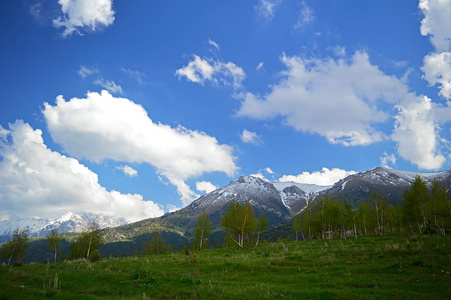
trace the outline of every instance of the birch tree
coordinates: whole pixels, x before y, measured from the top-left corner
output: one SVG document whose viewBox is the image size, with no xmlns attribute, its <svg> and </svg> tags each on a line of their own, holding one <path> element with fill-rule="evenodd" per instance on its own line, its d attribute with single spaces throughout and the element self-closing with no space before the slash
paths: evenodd
<svg viewBox="0 0 451 300">
<path fill-rule="evenodd" d="M 195 246 L 197 250 L 201 250 L 205 248 L 206 248 L 207 245 L 205 241 L 208 237 L 210 235 L 212 228 L 212 224 L 209 217 L 208 213 L 204 211 L 198 216 L 198 220 L 196 224 L 195 225 Z"/>
<path fill-rule="evenodd" d="M 52 229 L 50 233 L 47 236 L 47 243 L 48 241 L 47 249 L 53 252 L 54 254 L 54 259 L 55 263 L 57 259 L 57 254 L 61 245 L 62 236 L 59 234 L 58 229 L 54 228 L 56 229 Z"/>
<path fill-rule="evenodd" d="M 12 260 L 21 260 L 25 254 L 27 246 L 28 238 L 28 232 L 26 229 L 20 230 L 16 228 L 13 234 L 13 238 L 7 242 L 3 244 L 0 250 L 0 256 L 3 258 L 8 260 L 8 266 Z"/>
<path fill-rule="evenodd" d="M 257 224 L 252 207 L 248 201 L 244 204 L 236 201 L 232 201 L 228 207 L 226 212 L 221 220 L 221 226 L 223 226 L 225 230 L 231 233 L 231 237 L 233 241 L 240 249 L 244 249 L 244 243 L 245 237 L 250 235 L 257 228 Z"/>
</svg>

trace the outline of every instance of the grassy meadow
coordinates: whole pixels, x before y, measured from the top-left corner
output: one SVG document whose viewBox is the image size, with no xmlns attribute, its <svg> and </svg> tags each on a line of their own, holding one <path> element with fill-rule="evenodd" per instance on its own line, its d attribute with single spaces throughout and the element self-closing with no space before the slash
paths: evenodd
<svg viewBox="0 0 451 300">
<path fill-rule="evenodd" d="M 451 299 L 451 237 L 419 235 L 409 237 L 396 234 L 391 235 L 356 238 L 306 241 L 281 241 L 273 243 L 262 243 L 258 246 L 241 250 L 234 248 L 223 248 L 193 251 L 188 256 L 184 251 L 166 254 L 103 259 L 94 263 L 84 260 L 78 260 L 45 264 L 34 264 L 12 267 L 0 266 L 0 299 L 40 299 L 44 298 L 67 299 L 270 299 L 278 298 L 291 299 L 375 299 L 388 298 L 419 299 Z"/>
</svg>

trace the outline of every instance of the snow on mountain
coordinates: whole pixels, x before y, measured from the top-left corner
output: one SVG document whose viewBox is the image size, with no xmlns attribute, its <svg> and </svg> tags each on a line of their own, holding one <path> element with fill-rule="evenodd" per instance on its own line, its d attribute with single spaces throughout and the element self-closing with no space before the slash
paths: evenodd
<svg viewBox="0 0 451 300">
<path fill-rule="evenodd" d="M 320 186 L 290 182 L 280 182 L 272 183 L 257 177 L 251 176 L 243 176 L 228 185 L 211 192 L 199 198 L 192 203 L 191 207 L 196 210 L 201 210 L 214 211 L 227 204 L 233 200 L 241 202 L 245 202 L 249 201 L 255 208 L 268 214 L 274 214 L 278 218 L 287 219 L 301 210 L 306 204 L 310 197 L 318 195 L 322 191 L 330 187 L 328 186 Z"/>
<path fill-rule="evenodd" d="M 279 192 L 283 203 L 292 211 L 296 213 L 301 210 L 307 204 L 309 200 L 314 198 L 321 192 L 327 190 L 333 186 L 320 186 L 312 184 L 307 184 L 292 182 L 275 182 L 272 183 Z"/>
<path fill-rule="evenodd" d="M 31 234 L 31 233 L 35 233 L 40 231 L 49 221 L 49 220 L 37 218 L 26 218 L 26 219 L 2 221 L 0 223 L 0 236 L 11 235 L 12 235 L 15 229 L 19 228 L 20 230 L 25 229 Z M 31 235 L 34 236 L 36 235 Z"/>
<path fill-rule="evenodd" d="M 129 223 L 126 219 L 113 217 L 100 214 L 88 213 L 77 214 L 70 212 L 55 220 L 50 220 L 35 218 L 30 218 L 18 220 L 9 220 L 0 222 L 0 243 L 7 241 L 11 238 L 16 228 L 29 230 L 28 231 L 30 237 L 45 236 L 53 229 L 57 229 L 59 233 L 76 232 L 80 232 L 84 231 L 90 221 L 95 221 L 99 225 L 100 229 L 125 225 Z"/>
<path fill-rule="evenodd" d="M 334 184 L 327 192 L 331 196 L 343 197 L 347 199 L 357 207 L 361 201 L 366 201 L 371 191 L 376 191 L 383 196 L 393 204 L 397 204 L 401 203 L 403 193 L 411 184 L 415 180 L 416 176 L 420 176 L 429 185 L 435 177 L 443 185 L 447 187 L 451 186 L 451 171 L 433 172 L 428 173 L 424 172 L 420 172 L 400 171 L 378 167 L 367 171 L 354 174 L 343 179 Z"/>
</svg>

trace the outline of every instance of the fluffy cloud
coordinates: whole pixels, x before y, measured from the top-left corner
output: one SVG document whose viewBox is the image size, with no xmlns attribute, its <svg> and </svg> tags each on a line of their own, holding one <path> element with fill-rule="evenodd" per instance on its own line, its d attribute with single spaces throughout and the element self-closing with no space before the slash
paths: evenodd
<svg viewBox="0 0 451 300">
<path fill-rule="evenodd" d="M 200 182 L 196 182 L 196 188 L 198 191 L 202 191 L 208 193 L 209 193 L 217 189 L 217 186 L 214 185 L 210 182 L 202 181 Z"/>
<path fill-rule="evenodd" d="M 35 130 L 21 120 L 18 120 L 14 123 L 9 125 L 9 131 L 0 126 L 0 185 L 0 215 L 7 215 L 11 218 L 23 218 L 37 215 L 46 218 L 56 218 L 69 211 L 79 212 L 80 210 L 108 214 L 127 218 L 133 221 L 145 218 L 161 216 L 163 212 L 160 206 L 151 201 L 144 201 L 142 196 L 138 194 L 122 194 L 116 191 L 109 192 L 98 183 L 98 176 L 75 159 L 64 156 L 57 152 L 51 151 L 44 143 L 41 130 Z"/>
<path fill-rule="evenodd" d="M 420 32 L 424 36 L 429 36 L 431 42 L 438 52 L 451 50 L 451 1 L 447 0 L 420 0 L 419 7 L 424 14 L 424 18 L 421 22 Z"/>
<path fill-rule="evenodd" d="M 194 59 L 186 66 L 176 71 L 176 75 L 180 78 L 184 77 L 188 80 L 197 83 L 204 84 L 204 82 L 209 81 L 214 84 L 233 85 L 234 88 L 241 88 L 241 83 L 245 78 L 245 74 L 242 69 L 231 62 L 225 63 L 211 59 L 203 59 L 196 55 L 194 55 Z"/>
<path fill-rule="evenodd" d="M 447 0 L 420 0 L 419 7 L 424 15 L 424 19 L 422 20 L 420 30 L 422 35 L 429 36 L 430 40 L 437 51 L 424 57 L 424 63 L 422 70 L 425 78 L 431 86 L 438 85 L 440 90 L 439 95 L 447 99 L 451 99 L 451 17 L 451 1 Z"/>
<path fill-rule="evenodd" d="M 296 176 L 292 175 L 285 175 L 280 178 L 278 182 L 293 182 L 309 184 L 313 184 L 323 186 L 327 186 L 332 185 L 338 181 L 348 176 L 357 173 L 353 171 L 348 171 L 336 168 L 334 168 L 331 170 L 327 168 L 322 168 L 322 171 L 318 171 L 310 173 L 308 172 L 304 172 Z"/>
<path fill-rule="evenodd" d="M 116 167 L 116 169 L 121 170 L 126 176 L 133 177 L 137 176 L 138 174 L 137 170 L 136 170 L 131 167 L 127 165 L 123 166 Z"/>
<path fill-rule="evenodd" d="M 394 164 L 396 163 L 396 158 L 394 154 L 393 153 L 389 155 L 385 151 L 384 154 L 380 159 L 382 167 L 386 168 L 390 168 L 389 163 Z"/>
<path fill-rule="evenodd" d="M 260 0 L 260 2 L 258 6 L 256 6 L 256 8 L 257 12 L 267 20 L 270 21 L 272 20 L 277 9 L 277 8 L 282 1 L 283 0 Z"/>
<path fill-rule="evenodd" d="M 105 80 L 101 78 L 100 78 L 95 81 L 94 80 L 94 84 L 98 85 L 102 87 L 111 93 L 118 93 L 122 94 L 123 93 L 122 88 L 119 84 L 118 86 L 114 81 Z"/>
<path fill-rule="evenodd" d="M 438 126 L 434 121 L 433 107 L 429 98 L 425 97 L 416 97 L 397 106 L 400 113 L 396 117 L 395 129 L 392 137 L 398 144 L 398 152 L 401 157 L 414 163 L 420 168 L 425 169 L 437 169 L 441 167 L 446 160 L 444 156 L 436 150 L 440 140 L 438 133 Z"/>
<path fill-rule="evenodd" d="M 243 100 L 237 115 L 263 120 L 281 116 L 286 124 L 300 131 L 310 133 L 317 133 L 325 137 L 332 143 L 340 143 L 344 145 L 367 145 L 381 140 L 386 137 L 383 133 L 376 130 L 373 124 L 384 123 L 390 115 L 390 111 L 384 111 L 383 106 L 387 103 L 392 104 L 400 102 L 407 93 L 407 87 L 395 77 L 386 75 L 375 66 L 370 63 L 368 55 L 362 52 L 358 52 L 348 59 L 334 60 L 330 58 L 325 60 L 283 56 L 281 60 L 288 69 L 281 74 L 285 77 L 277 84 L 273 85 L 270 93 L 260 97 L 248 92 L 240 94 Z"/>
<path fill-rule="evenodd" d="M 114 15 L 115 13 L 112 8 L 112 0 L 59 0 L 58 2 L 61 6 L 63 17 L 59 17 L 53 21 L 53 25 L 58 28 L 63 27 L 65 28 L 62 36 L 68 36 L 75 32 L 81 35 L 79 28 L 88 27 L 94 31 L 100 26 L 108 26 L 113 24 L 114 20 Z"/>
<path fill-rule="evenodd" d="M 76 158 L 85 158 L 95 162 L 100 162 L 105 159 L 134 163 L 149 163 L 157 169 L 158 174 L 165 176 L 176 187 L 185 205 L 189 204 L 197 196 L 184 181 L 189 178 L 195 177 L 208 172 L 218 171 L 223 172 L 230 176 L 234 175 L 237 169 L 232 153 L 233 149 L 227 145 L 220 145 L 216 139 L 202 132 L 190 130 L 180 126 L 175 128 L 162 124 L 153 122 L 142 107 L 127 99 L 114 97 L 105 90 L 100 93 L 89 92 L 86 98 L 82 99 L 74 98 L 66 102 L 61 95 L 57 97 L 55 107 L 45 102 L 43 113 L 47 122 L 48 129 L 54 141 L 62 145 L 65 151 Z"/>
<path fill-rule="evenodd" d="M 428 81 L 431 86 L 438 85 L 440 90 L 439 95 L 449 100 L 451 99 L 451 52 L 442 52 L 440 53 L 432 53 L 424 57 L 424 64 L 422 70 L 424 73 L 424 78 Z"/>
<path fill-rule="evenodd" d="M 245 143 L 250 143 L 256 145 L 260 144 L 261 138 L 261 136 L 260 136 L 254 132 L 248 131 L 245 128 L 240 136 L 242 142 Z"/>
</svg>

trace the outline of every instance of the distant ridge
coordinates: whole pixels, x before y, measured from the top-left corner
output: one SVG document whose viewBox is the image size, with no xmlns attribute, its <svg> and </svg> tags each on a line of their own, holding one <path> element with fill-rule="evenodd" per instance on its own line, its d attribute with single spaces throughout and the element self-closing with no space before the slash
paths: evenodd
<svg viewBox="0 0 451 300">
<path fill-rule="evenodd" d="M 88 213 L 87 212 L 79 214 L 69 212 L 55 220 L 51 220 L 35 218 L 31 218 L 16 220 L 0 221 L 0 244 L 8 240 L 12 237 L 13 233 L 16 228 L 28 230 L 29 236 L 32 237 L 41 237 L 45 236 L 53 229 L 58 229 L 58 233 L 79 232 L 84 230 L 89 221 L 96 221 L 101 229 L 125 225 L 129 223 L 126 219 L 103 215 L 102 214 Z"/>
</svg>

